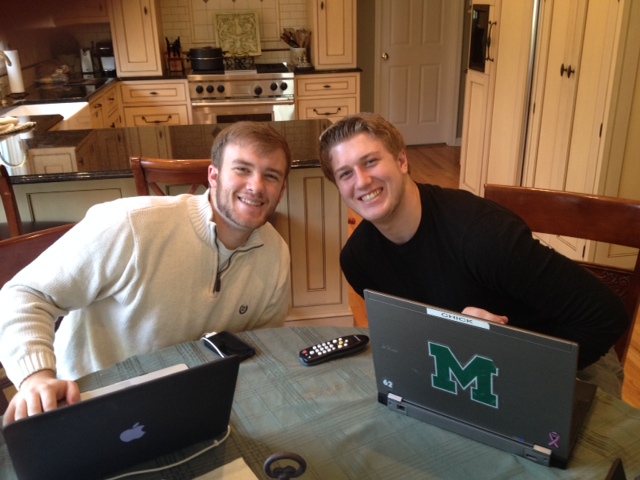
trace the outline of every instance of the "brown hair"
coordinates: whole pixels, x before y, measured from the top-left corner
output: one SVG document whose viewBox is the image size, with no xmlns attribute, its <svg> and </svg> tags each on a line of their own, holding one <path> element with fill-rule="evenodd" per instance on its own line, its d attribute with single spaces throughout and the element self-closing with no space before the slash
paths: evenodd
<svg viewBox="0 0 640 480">
<path fill-rule="evenodd" d="M 380 141 L 389 152 L 396 157 L 406 149 L 405 141 L 401 133 L 389 122 L 380 115 L 371 113 L 360 113 L 345 117 L 329 127 L 321 134 L 319 142 L 320 163 L 323 173 L 331 182 L 336 183 L 332 168 L 331 150 L 340 143 L 344 142 L 361 133 L 365 133 Z"/>
<path fill-rule="evenodd" d="M 228 144 L 233 144 L 246 146 L 248 145 L 252 147 L 258 155 L 264 155 L 281 149 L 284 152 L 287 164 L 286 167 L 285 178 L 289 174 L 292 163 L 292 155 L 290 147 L 285 137 L 266 122 L 241 121 L 236 122 L 225 128 L 217 135 L 212 146 L 211 155 L 212 164 L 218 168 L 221 168 L 224 152 Z"/>
</svg>

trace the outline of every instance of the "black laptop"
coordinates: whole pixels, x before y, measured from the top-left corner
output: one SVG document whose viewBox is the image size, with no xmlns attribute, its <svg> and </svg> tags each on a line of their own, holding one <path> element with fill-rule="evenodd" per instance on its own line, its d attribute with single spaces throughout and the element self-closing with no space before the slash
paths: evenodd
<svg viewBox="0 0 640 480">
<path fill-rule="evenodd" d="M 565 468 L 595 394 L 596 386 L 576 380 L 578 344 L 513 327 L 483 321 L 476 318 L 365 289 L 365 295 L 379 401 L 393 410 L 542 464 Z"/>
<path fill-rule="evenodd" d="M 16 474 L 20 480 L 43 479 L 88 479 L 101 478 L 143 462 L 201 441 L 226 437 L 239 367 L 239 357 L 231 356 L 83 401 L 77 404 L 17 421 L 6 426 L 2 431 Z"/>
</svg>

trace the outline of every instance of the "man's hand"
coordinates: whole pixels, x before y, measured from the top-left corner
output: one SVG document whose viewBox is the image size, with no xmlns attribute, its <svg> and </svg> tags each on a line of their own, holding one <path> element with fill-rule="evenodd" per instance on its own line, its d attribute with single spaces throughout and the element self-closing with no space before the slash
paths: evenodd
<svg viewBox="0 0 640 480">
<path fill-rule="evenodd" d="M 488 321 L 505 325 L 508 323 L 508 319 L 506 316 L 496 315 L 483 309 L 475 307 L 466 307 L 461 313 L 479 318 Z"/>
<path fill-rule="evenodd" d="M 80 398 L 79 388 L 75 382 L 56 379 L 55 373 L 51 370 L 44 370 L 35 373 L 26 378 L 22 383 L 18 392 L 12 399 L 3 417 L 3 425 L 4 425 L 23 418 L 56 409 L 59 401 L 65 400 L 68 405 L 79 402 Z"/>
</svg>

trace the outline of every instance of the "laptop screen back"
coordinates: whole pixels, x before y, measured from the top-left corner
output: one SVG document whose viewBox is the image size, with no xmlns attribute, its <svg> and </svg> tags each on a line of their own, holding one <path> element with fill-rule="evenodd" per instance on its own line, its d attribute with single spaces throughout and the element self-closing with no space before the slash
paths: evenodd
<svg viewBox="0 0 640 480">
<path fill-rule="evenodd" d="M 519 442 L 550 448 L 554 454 L 567 458 L 570 450 L 573 401 L 578 348 L 576 344 L 507 326 L 486 322 L 444 310 L 370 291 L 365 292 L 378 391 L 383 395 L 391 394 L 424 408 Z"/>
</svg>

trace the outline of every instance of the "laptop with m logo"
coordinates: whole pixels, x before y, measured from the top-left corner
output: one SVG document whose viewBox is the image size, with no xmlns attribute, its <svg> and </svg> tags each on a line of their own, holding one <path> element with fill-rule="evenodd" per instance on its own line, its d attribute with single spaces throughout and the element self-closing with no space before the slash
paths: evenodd
<svg viewBox="0 0 640 480">
<path fill-rule="evenodd" d="M 365 289 L 365 295 L 379 401 L 392 410 L 547 466 L 565 468 L 595 394 L 596 386 L 576 380 L 578 347 L 575 343 L 504 325 L 491 323 L 469 316 Z"/>
</svg>

